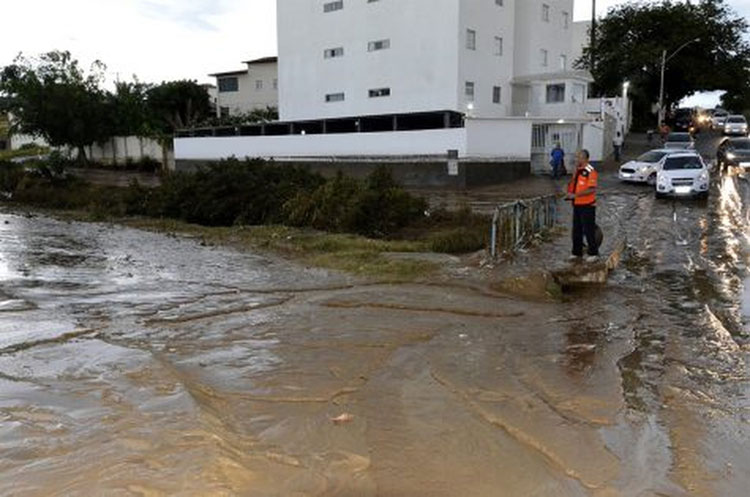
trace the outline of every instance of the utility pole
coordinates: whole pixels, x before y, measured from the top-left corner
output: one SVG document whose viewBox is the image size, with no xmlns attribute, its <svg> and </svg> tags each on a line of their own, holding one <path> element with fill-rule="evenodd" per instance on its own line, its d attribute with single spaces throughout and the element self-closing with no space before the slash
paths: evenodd
<svg viewBox="0 0 750 497">
<path fill-rule="evenodd" d="M 661 129 L 661 125 L 664 119 L 664 109 L 663 104 L 664 96 L 665 74 L 667 55 L 667 51 L 663 50 L 661 66 L 661 71 L 660 88 L 658 109 L 657 120 L 658 118 L 657 129 Z"/>
<path fill-rule="evenodd" d="M 597 13 L 596 4 L 596 0 L 592 0 L 592 12 L 590 34 L 590 72 L 594 72 L 595 65 L 596 61 L 596 27 L 597 22 L 596 17 Z"/>
<path fill-rule="evenodd" d="M 664 50 L 662 54 L 660 87 L 658 117 L 658 126 L 660 127 L 664 119 L 664 97 L 665 75 L 666 66 L 667 62 L 677 55 L 681 51 L 689 45 L 700 41 L 700 38 L 695 38 L 685 43 L 675 50 L 671 55 L 667 56 L 667 50 Z"/>
</svg>

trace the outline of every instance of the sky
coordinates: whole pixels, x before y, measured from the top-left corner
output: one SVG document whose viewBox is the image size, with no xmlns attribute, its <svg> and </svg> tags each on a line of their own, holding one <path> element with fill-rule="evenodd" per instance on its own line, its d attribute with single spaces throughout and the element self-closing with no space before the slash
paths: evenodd
<svg viewBox="0 0 750 497">
<path fill-rule="evenodd" d="M 68 50 L 86 66 L 97 59 L 105 63 L 109 80 L 131 80 L 134 74 L 142 81 L 151 82 L 179 79 L 195 79 L 201 82 L 210 82 L 209 73 L 241 69 L 245 60 L 277 54 L 275 0 L 3 0 L 3 26 L 0 32 L 0 67 L 10 63 L 20 51 L 31 56 L 55 49 Z M 591 0 L 577 0 L 574 15 L 577 20 L 591 17 Z M 750 15 L 750 0 L 729 0 L 739 13 Z M 624 0 L 596 0 L 599 14 Z M 285 1 L 312 1 L 308 0 L 280 0 Z"/>
</svg>

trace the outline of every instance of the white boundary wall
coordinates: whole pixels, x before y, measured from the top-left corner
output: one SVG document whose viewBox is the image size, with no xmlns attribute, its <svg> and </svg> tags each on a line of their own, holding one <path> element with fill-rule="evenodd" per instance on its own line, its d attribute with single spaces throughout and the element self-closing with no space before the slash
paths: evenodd
<svg viewBox="0 0 750 497">
<path fill-rule="evenodd" d="M 531 121 L 514 119 L 469 119 L 465 128 L 391 132 L 303 135 L 218 137 L 175 138 L 174 145 L 176 160 L 217 160 L 230 157 L 245 158 L 303 158 L 423 156 L 445 156 L 449 150 L 457 150 L 460 158 L 471 158 L 529 160 L 531 149 Z"/>
<path fill-rule="evenodd" d="M 128 159 L 138 161 L 144 158 L 149 158 L 162 163 L 164 159 L 164 154 L 163 147 L 155 140 L 148 138 L 133 136 L 128 137 L 115 137 L 108 141 L 102 144 L 96 144 L 86 148 L 86 152 L 90 160 L 111 164 L 125 164 Z"/>
</svg>

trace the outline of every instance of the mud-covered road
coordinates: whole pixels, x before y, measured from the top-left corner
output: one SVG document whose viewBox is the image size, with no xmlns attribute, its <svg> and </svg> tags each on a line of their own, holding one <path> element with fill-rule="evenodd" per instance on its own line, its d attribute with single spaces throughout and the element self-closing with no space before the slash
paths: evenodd
<svg viewBox="0 0 750 497">
<path fill-rule="evenodd" d="M 605 172 L 599 220 L 610 237 L 627 237 L 629 247 L 624 262 L 605 287 L 573 293 L 562 301 L 545 298 L 526 300 L 489 291 L 490 283 L 511 274 L 533 274 L 567 255 L 568 241 L 563 237 L 489 270 L 460 265 L 436 282 L 395 285 L 369 284 L 273 258 L 200 245 L 197 241 L 106 225 L 63 222 L 47 218 L 0 214 L 0 496 L 231 495 L 256 497 L 349 496 L 418 497 L 573 496 L 746 496 L 750 487 L 750 183 L 738 176 L 716 177 L 709 202 L 656 201 L 650 189 L 620 184 Z M 703 136 L 700 151 L 711 156 L 718 137 Z"/>
</svg>

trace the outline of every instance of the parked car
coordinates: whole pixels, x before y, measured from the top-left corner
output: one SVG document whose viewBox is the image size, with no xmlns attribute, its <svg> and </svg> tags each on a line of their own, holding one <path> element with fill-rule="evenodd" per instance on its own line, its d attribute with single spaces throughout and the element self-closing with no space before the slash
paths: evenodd
<svg viewBox="0 0 750 497">
<path fill-rule="evenodd" d="M 621 166 L 619 172 L 619 179 L 626 182 L 647 183 L 651 185 L 655 185 L 659 165 L 664 157 L 674 151 L 666 149 L 656 149 L 645 153 L 637 158 L 626 163 Z"/>
<path fill-rule="evenodd" d="M 656 198 L 662 198 L 667 196 L 686 197 L 696 196 L 702 198 L 708 198 L 710 176 L 708 168 L 700 155 L 692 151 L 683 152 L 673 152 L 665 157 L 657 174 L 656 189 Z"/>
<path fill-rule="evenodd" d="M 663 148 L 667 149 L 680 150 L 690 150 L 694 149 L 694 140 L 691 134 L 686 132 L 673 132 L 668 134 L 664 144 Z"/>
<path fill-rule="evenodd" d="M 723 129 L 726 122 L 728 116 L 728 112 L 717 108 L 714 112 L 712 119 L 712 128 L 716 130 Z"/>
<path fill-rule="evenodd" d="M 750 138 L 744 137 L 740 138 L 726 138 L 721 142 L 717 148 L 717 164 L 722 171 L 727 171 L 730 167 L 741 168 L 742 172 L 750 170 Z"/>
<path fill-rule="evenodd" d="M 743 115 L 731 115 L 727 117 L 723 130 L 723 135 L 739 135 L 748 136 L 748 123 L 746 119 Z"/>
</svg>

